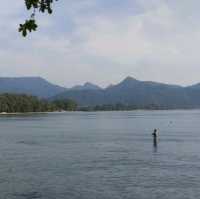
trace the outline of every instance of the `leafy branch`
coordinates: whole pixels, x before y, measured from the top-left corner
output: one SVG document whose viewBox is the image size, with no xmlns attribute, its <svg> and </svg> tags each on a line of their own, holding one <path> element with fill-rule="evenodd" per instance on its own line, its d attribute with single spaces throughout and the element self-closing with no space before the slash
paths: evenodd
<svg viewBox="0 0 200 199">
<path fill-rule="evenodd" d="M 32 12 L 30 18 L 25 21 L 25 23 L 19 25 L 19 33 L 20 31 L 25 38 L 29 32 L 36 31 L 38 26 L 36 22 L 35 17 L 36 13 L 39 12 L 45 13 L 52 14 L 53 10 L 52 8 L 52 4 L 56 1 L 59 1 L 57 0 L 25 0 L 25 5 L 27 9 L 28 10 L 32 10 Z"/>
</svg>

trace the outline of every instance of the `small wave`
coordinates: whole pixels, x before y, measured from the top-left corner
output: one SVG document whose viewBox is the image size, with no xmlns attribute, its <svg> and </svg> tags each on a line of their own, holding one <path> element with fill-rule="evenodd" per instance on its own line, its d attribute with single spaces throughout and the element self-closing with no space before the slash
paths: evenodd
<svg viewBox="0 0 200 199">
<path fill-rule="evenodd" d="M 31 192 L 27 193 L 23 193 L 19 194 L 20 193 L 14 194 L 15 197 L 23 199 L 38 199 L 42 198 L 42 195 L 38 192 Z"/>
<path fill-rule="evenodd" d="M 34 141 L 20 141 L 16 143 L 18 144 L 31 145 L 39 145 L 39 143 Z"/>
</svg>

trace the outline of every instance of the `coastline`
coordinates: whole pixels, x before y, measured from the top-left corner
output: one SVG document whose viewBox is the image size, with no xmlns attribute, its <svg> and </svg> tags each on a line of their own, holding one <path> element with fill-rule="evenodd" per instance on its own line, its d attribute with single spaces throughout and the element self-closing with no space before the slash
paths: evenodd
<svg viewBox="0 0 200 199">
<path fill-rule="evenodd" d="M 12 113 L 2 112 L 1 111 L 0 116 L 2 116 L 6 115 L 4 116 L 9 115 L 27 115 L 31 114 L 29 115 L 34 114 L 45 114 L 60 113 L 64 113 L 68 111 L 54 111 L 52 112 L 20 112 Z"/>
<path fill-rule="evenodd" d="M 47 114 L 61 114 L 69 112 L 83 112 L 81 113 L 87 112 L 85 113 L 94 112 L 124 112 L 141 111 L 189 111 L 194 110 L 199 111 L 200 109 L 194 109 L 196 108 L 190 109 L 186 109 L 182 108 L 184 109 L 143 109 L 127 110 L 100 110 L 96 111 L 92 110 L 88 111 L 83 111 L 79 110 L 73 111 L 59 111 L 43 112 L 18 112 L 14 113 L 0 112 L 0 116 L 4 116 L 21 115 L 26 115 Z"/>
</svg>

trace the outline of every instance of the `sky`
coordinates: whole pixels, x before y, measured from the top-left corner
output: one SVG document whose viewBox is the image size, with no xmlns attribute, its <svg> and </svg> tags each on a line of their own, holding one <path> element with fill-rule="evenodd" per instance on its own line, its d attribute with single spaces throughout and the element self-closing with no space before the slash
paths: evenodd
<svg viewBox="0 0 200 199">
<path fill-rule="evenodd" d="M 200 1 L 194 0 L 80 0 L 60 0 L 54 4 L 54 12 L 51 16 L 38 13 L 36 17 L 39 25 L 38 31 L 31 34 L 25 39 L 17 31 L 19 23 L 23 23 L 25 19 L 29 17 L 30 13 L 25 9 L 24 0 L 18 0 L 16 1 L 1 1 L 0 24 L 1 33 L 0 38 L 0 76 L 12 77 L 29 76 L 40 76 L 52 82 L 66 87 L 70 87 L 76 84 L 82 84 L 88 81 L 99 85 L 105 87 L 110 84 L 114 84 L 119 82 L 127 76 L 131 76 L 139 80 L 154 81 L 173 84 L 190 85 L 200 82 L 200 14 L 199 9 L 200 5 Z"/>
</svg>

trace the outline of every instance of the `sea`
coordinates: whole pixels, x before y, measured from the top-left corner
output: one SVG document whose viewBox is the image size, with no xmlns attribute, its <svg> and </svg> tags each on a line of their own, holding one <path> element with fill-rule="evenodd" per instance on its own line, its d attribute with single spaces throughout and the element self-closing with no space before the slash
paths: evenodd
<svg viewBox="0 0 200 199">
<path fill-rule="evenodd" d="M 12 115 L 4 115 L 0 116 L 0 199 L 195 199 L 200 198 L 200 110 L 147 111 L 141 111 L 91 112 L 75 112 L 55 113 Z M 157 146 L 153 142 L 152 133 L 154 129 L 158 129 Z"/>
</svg>

